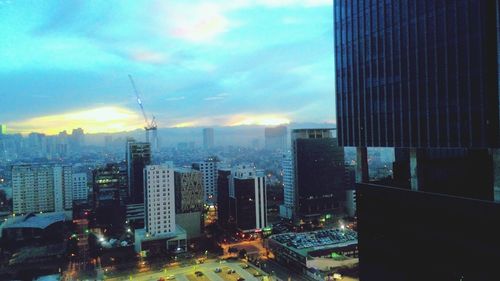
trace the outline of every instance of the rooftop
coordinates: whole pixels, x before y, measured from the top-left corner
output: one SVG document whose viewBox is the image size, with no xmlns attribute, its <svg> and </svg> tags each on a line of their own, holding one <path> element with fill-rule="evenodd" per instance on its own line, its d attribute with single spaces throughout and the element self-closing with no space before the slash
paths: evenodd
<svg viewBox="0 0 500 281">
<path fill-rule="evenodd" d="M 1 227 L 2 229 L 7 228 L 37 228 L 44 229 L 53 224 L 57 222 L 66 221 L 67 219 L 66 214 L 62 212 L 53 212 L 49 213 L 43 213 L 39 214 L 31 213 L 26 215 L 13 217 L 7 219 Z"/>
<path fill-rule="evenodd" d="M 358 243 L 357 238 L 357 234 L 355 231 L 348 229 L 327 229 L 318 231 L 299 233 L 289 233 L 273 235 L 269 238 L 292 250 L 304 256 L 307 256 L 308 252 L 312 251 L 349 246 L 350 245 L 354 245 Z"/>
</svg>

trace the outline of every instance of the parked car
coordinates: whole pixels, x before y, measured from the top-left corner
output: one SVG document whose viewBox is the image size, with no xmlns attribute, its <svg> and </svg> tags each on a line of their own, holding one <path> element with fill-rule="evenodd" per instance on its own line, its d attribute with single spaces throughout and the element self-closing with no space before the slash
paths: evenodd
<svg viewBox="0 0 500 281">
<path fill-rule="evenodd" d="M 215 268 L 214 272 L 216 273 L 220 273 L 222 271 L 221 268 Z"/>
</svg>

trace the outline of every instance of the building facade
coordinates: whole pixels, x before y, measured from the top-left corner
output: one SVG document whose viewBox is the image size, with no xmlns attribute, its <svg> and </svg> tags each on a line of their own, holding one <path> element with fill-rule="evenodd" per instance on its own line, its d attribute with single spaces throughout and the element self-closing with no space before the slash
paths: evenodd
<svg viewBox="0 0 500 281">
<path fill-rule="evenodd" d="M 500 232 L 494 225 L 500 217 L 500 202 L 499 111 L 499 2 L 495 1 L 419 1 L 345 0 L 334 2 L 334 11 L 337 125 L 340 145 L 357 147 L 356 175 L 357 187 L 356 195 L 360 253 L 360 279 L 365 280 L 379 280 L 378 275 L 387 280 L 419 280 L 428 278 L 446 280 L 495 280 L 499 278 L 495 263 L 499 258 L 500 243 L 497 238 Z M 368 176 L 367 147 L 395 147 L 394 182 L 370 182 Z M 479 242 L 469 240 L 479 228 L 483 234 Z M 461 227 L 472 221 L 475 227 L 466 229 Z M 439 248 L 440 255 L 427 254 Z"/>
<path fill-rule="evenodd" d="M 26 165 L 13 165 L 12 170 L 13 209 L 14 214 L 25 214 L 35 212 L 59 212 L 72 209 L 73 196 L 72 195 L 72 166 L 44 165 L 34 165 L 28 164 Z"/>
<path fill-rule="evenodd" d="M 128 176 L 129 202 L 135 204 L 144 203 L 144 188 L 143 173 L 144 169 L 147 165 L 151 164 L 151 147 L 150 143 L 144 142 L 137 142 L 131 138 L 127 140 L 126 154 L 127 172 Z"/>
<path fill-rule="evenodd" d="M 345 172 L 344 153 L 343 148 L 338 146 L 337 139 L 333 137 L 333 129 L 298 129 L 292 131 L 292 155 L 293 169 L 289 171 L 293 173 L 294 180 L 293 183 L 294 193 L 293 198 L 294 202 L 293 219 L 300 223 L 309 222 L 323 218 L 330 217 L 342 217 L 345 213 L 346 190 L 348 186 L 346 182 Z"/>
<path fill-rule="evenodd" d="M 163 165 L 149 165 L 144 168 L 144 181 L 145 191 L 144 195 L 145 209 L 145 223 L 146 231 L 152 236 L 175 232 L 175 195 L 174 172 L 173 166 L 170 164 L 165 164 Z"/>
<path fill-rule="evenodd" d="M 238 165 L 232 169 L 229 185 L 230 209 L 231 217 L 234 218 L 234 222 L 239 230 L 243 232 L 251 232 L 257 230 L 261 230 L 267 226 L 267 208 L 266 179 L 263 171 L 256 170 L 253 165 Z"/>
<path fill-rule="evenodd" d="M 88 182 L 87 173 L 74 173 L 73 176 L 73 189 L 72 193 L 73 197 L 73 200 L 87 200 L 88 198 Z"/>
<path fill-rule="evenodd" d="M 209 157 L 203 161 L 194 163 L 192 164 L 192 168 L 199 171 L 203 174 L 204 199 L 204 204 L 214 204 L 217 200 L 217 172 L 219 160 L 215 157 Z"/>
<path fill-rule="evenodd" d="M 204 203 L 203 198 L 203 176 L 201 172 L 191 169 L 179 168 L 181 169 L 175 169 L 174 175 L 175 181 L 175 204 L 176 222 L 186 231 L 188 239 L 196 238 L 202 236 Z"/>
<path fill-rule="evenodd" d="M 295 192 L 294 183 L 295 171 L 293 161 L 292 153 L 289 151 L 283 155 L 282 162 L 283 183 L 284 195 L 284 203 L 280 207 L 280 217 L 287 219 L 293 219 L 293 214 L 295 202 Z"/>
</svg>

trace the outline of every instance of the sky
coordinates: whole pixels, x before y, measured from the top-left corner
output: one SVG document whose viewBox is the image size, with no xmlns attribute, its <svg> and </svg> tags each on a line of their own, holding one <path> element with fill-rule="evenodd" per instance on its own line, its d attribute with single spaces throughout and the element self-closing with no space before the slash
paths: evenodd
<svg viewBox="0 0 500 281">
<path fill-rule="evenodd" d="M 155 116 L 159 127 L 189 127 L 249 125 L 271 125 L 293 122 L 334 122 L 333 0 L 178 0 L 174 1 L 80 0 L 0 0 L 0 124 L 7 124 L 9 131 L 26 133 L 34 131 L 50 134 L 79 127 L 90 133 L 126 131 L 143 127 L 144 122 L 128 76 L 132 75 L 149 118 Z"/>
</svg>

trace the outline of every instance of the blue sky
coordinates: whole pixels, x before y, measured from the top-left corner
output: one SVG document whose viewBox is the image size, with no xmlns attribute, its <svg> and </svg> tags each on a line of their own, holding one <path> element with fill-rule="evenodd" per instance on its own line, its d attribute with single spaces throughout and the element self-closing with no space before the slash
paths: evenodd
<svg viewBox="0 0 500 281">
<path fill-rule="evenodd" d="M 156 116 L 160 127 L 202 126 L 252 124 L 275 124 L 285 122 L 332 122 L 334 118 L 334 85 L 332 0 L 309 0 L 149 1 L 52 0 L 48 1 L 0 0 L 0 123 L 6 123 L 12 130 L 21 132 L 38 131 L 54 133 L 60 130 L 81 127 L 90 132 L 130 130 L 141 127 L 143 122 L 127 75 L 131 74 L 135 79 L 148 114 Z"/>
</svg>

